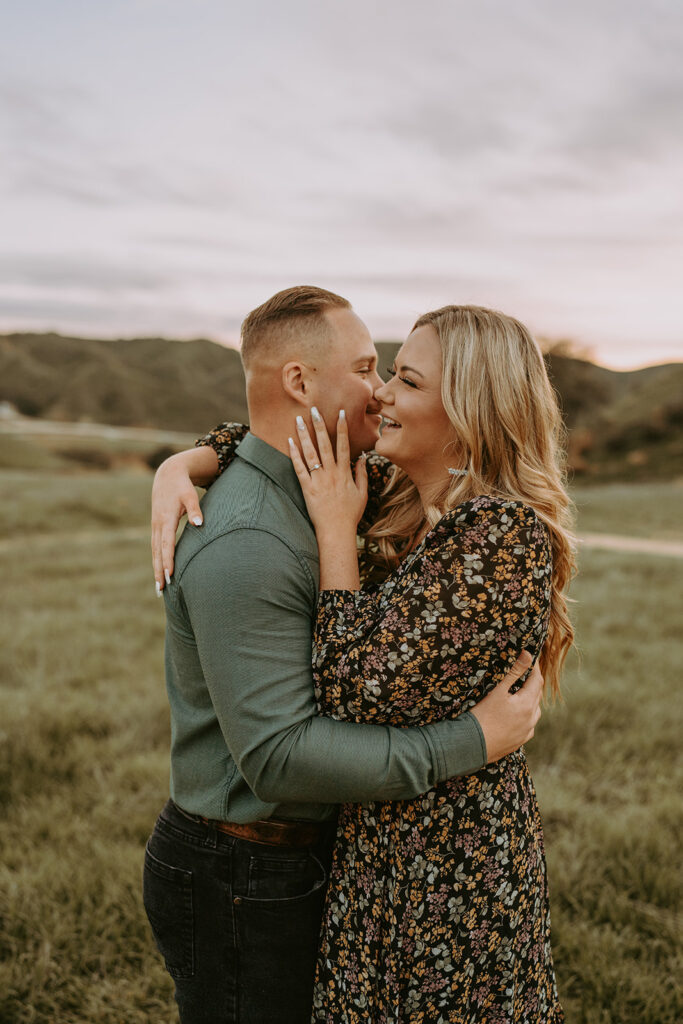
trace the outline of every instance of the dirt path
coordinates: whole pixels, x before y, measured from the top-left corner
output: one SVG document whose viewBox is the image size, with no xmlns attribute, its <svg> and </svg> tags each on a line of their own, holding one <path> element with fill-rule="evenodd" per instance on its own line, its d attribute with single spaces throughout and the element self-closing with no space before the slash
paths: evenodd
<svg viewBox="0 0 683 1024">
<path fill-rule="evenodd" d="M 186 432 L 179 432 L 150 428 L 121 427 L 87 422 L 66 422 L 25 418 L 19 419 L 14 418 L 5 420 L 0 419 L 0 433 L 11 434 L 70 438 L 79 437 L 118 441 L 123 440 L 130 440 L 157 443 L 193 445 L 196 435 Z"/>
<path fill-rule="evenodd" d="M 148 526 L 140 527 L 133 527 L 103 528 L 90 531 L 60 531 L 30 534 L 26 533 L 0 540 L 0 553 L 15 549 L 23 545 L 29 545 L 32 550 L 40 549 L 45 550 L 57 545 L 61 547 L 70 544 L 80 546 L 95 545 L 112 540 L 119 542 L 150 540 L 150 530 Z"/>
<path fill-rule="evenodd" d="M 24 543 L 30 543 L 32 548 L 48 549 L 56 544 L 61 546 L 69 543 L 79 545 L 96 544 L 114 539 L 123 542 L 143 540 L 149 542 L 149 526 L 132 526 L 118 528 L 71 532 L 62 531 L 49 533 L 25 534 L 0 540 L 0 552 L 11 550 Z M 579 535 L 580 548 L 611 550 L 630 553 L 656 555 L 672 558 L 683 558 L 683 541 L 649 539 L 610 534 L 584 533 Z"/>
<path fill-rule="evenodd" d="M 579 535 L 579 542 L 582 547 L 638 553 L 660 555 L 668 557 L 683 558 L 683 541 L 649 539 L 611 534 L 583 533 Z"/>
</svg>

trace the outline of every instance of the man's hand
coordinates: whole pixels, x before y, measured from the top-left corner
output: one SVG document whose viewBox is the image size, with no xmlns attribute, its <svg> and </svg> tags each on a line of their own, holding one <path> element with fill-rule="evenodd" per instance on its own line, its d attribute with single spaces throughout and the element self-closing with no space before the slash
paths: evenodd
<svg viewBox="0 0 683 1024">
<path fill-rule="evenodd" d="M 532 656 L 524 650 L 503 680 L 479 703 L 471 711 L 480 724 L 485 737 L 488 763 L 496 761 L 515 750 L 533 737 L 535 727 L 541 715 L 540 704 L 544 680 L 537 663 L 522 687 L 514 695 L 509 692 L 511 687 L 532 665 Z"/>
<path fill-rule="evenodd" d="M 211 453 L 218 466 L 215 454 L 211 448 L 202 448 L 176 454 L 163 462 L 156 472 L 152 489 L 151 538 L 153 564 L 157 595 L 161 596 L 165 583 L 169 583 L 174 567 L 174 556 L 176 532 L 181 517 L 186 514 L 190 522 L 197 526 L 202 525 L 203 519 L 196 491 L 190 474 L 192 470 L 192 457 L 196 452 Z"/>
</svg>

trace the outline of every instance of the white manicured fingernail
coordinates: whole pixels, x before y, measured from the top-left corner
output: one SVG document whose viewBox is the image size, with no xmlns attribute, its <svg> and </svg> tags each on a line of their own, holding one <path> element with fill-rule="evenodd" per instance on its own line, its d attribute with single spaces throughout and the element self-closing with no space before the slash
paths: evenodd
<svg viewBox="0 0 683 1024">
<path fill-rule="evenodd" d="M 320 422 L 322 418 L 319 412 L 315 406 L 312 406 L 311 413 L 312 417 L 315 422 Z"/>
<path fill-rule="evenodd" d="M 295 448 L 295 445 L 292 437 L 288 437 L 288 441 L 290 448 Z"/>
<path fill-rule="evenodd" d="M 166 568 L 164 571 L 165 580 L 167 585 L 170 585 L 171 581 L 171 577 L 169 572 Z"/>
<path fill-rule="evenodd" d="M 344 409 L 340 409 L 339 414 L 339 420 L 345 420 L 345 411 Z"/>
<path fill-rule="evenodd" d="M 302 432 L 305 428 L 303 417 L 299 414 L 296 418 L 297 429 L 298 428 Z"/>
<path fill-rule="evenodd" d="M 155 585 L 156 595 L 159 599 L 162 595 L 161 586 L 159 582 L 155 580 Z"/>
<path fill-rule="evenodd" d="M 201 517 L 197 516 L 195 517 L 194 517 L 192 521 L 195 526 L 201 526 L 203 521 Z"/>
</svg>

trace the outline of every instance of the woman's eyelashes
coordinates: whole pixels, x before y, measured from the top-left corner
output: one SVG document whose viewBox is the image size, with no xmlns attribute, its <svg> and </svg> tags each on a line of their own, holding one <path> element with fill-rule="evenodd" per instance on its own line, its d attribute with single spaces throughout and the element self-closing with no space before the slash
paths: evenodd
<svg viewBox="0 0 683 1024">
<path fill-rule="evenodd" d="M 417 384 L 409 379 L 398 375 L 397 371 L 393 368 L 386 367 L 387 371 L 392 377 L 397 376 L 400 381 L 413 388 L 417 388 Z"/>
</svg>

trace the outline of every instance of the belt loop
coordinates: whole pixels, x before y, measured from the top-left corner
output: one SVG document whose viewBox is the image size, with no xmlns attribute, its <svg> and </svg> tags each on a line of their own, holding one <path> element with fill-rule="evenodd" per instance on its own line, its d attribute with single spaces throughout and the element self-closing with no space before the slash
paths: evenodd
<svg viewBox="0 0 683 1024">
<path fill-rule="evenodd" d="M 209 819 L 206 822 L 207 833 L 203 845 L 204 847 L 216 850 L 218 843 L 218 833 L 215 821 Z"/>
</svg>

